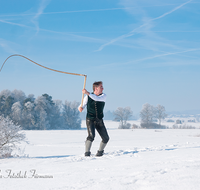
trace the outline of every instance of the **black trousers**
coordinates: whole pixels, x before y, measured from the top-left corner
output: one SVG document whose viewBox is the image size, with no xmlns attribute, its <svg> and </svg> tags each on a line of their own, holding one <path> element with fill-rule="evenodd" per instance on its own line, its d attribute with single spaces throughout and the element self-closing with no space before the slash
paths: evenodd
<svg viewBox="0 0 200 190">
<path fill-rule="evenodd" d="M 92 120 L 88 118 L 86 118 L 86 122 L 88 134 L 87 140 L 91 141 L 92 142 L 94 141 L 95 135 L 95 128 L 101 137 L 102 139 L 103 144 L 104 143 L 107 143 L 109 141 L 109 137 L 103 121 L 103 119 L 96 121 L 97 120 Z"/>
</svg>

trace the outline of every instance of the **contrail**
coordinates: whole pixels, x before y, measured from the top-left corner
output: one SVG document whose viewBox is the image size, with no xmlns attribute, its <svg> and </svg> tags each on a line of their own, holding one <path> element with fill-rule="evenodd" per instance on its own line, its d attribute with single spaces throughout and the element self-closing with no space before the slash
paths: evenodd
<svg viewBox="0 0 200 190">
<path fill-rule="evenodd" d="M 83 41 L 92 42 L 96 42 L 102 44 L 100 43 L 106 42 L 100 39 L 89 37 L 78 35 L 68 32 L 62 32 L 56 31 L 45 29 L 40 28 L 39 30 L 42 31 L 52 33 L 64 35 L 71 36 L 70 40 L 75 39 Z M 28 26 L 21 24 L 7 21 L 0 19 L 0 22 L 8 24 L 17 26 L 30 29 L 33 30 L 37 29 L 37 28 L 29 26 Z"/>
<path fill-rule="evenodd" d="M 38 20 L 40 16 L 41 15 L 42 15 L 44 10 L 48 4 L 49 2 L 49 0 L 42 0 L 42 1 L 39 6 L 38 11 L 32 20 L 33 23 L 35 24 L 37 33 L 38 33 L 40 29 L 39 26 Z"/>
<path fill-rule="evenodd" d="M 65 11 L 55 12 L 42 12 L 39 14 L 43 15 L 54 14 L 59 14 L 74 13 L 90 12 L 95 12 L 108 11 L 123 10 L 127 10 L 131 8 L 137 8 L 137 6 L 135 7 L 124 7 L 126 8 L 122 7 L 116 8 L 98 9 L 84 10 Z M 0 17 L 9 17 L 24 16 L 29 16 L 38 14 L 36 13 L 23 13 L 25 14 L 21 13 L 23 14 L 16 14 L 4 15 L 0 15 Z M 140 6 L 143 7 L 153 7 L 162 6 L 166 6 L 177 5 L 175 4 L 165 4 L 163 5 L 146 6 Z"/>
<path fill-rule="evenodd" d="M 95 66 L 93 69 L 105 67 L 107 69 L 108 69 L 110 65 L 110 67 L 115 67 L 120 65 L 124 65 L 135 64 L 138 62 L 140 62 L 153 59 L 161 57 L 173 55 L 185 53 L 190 52 L 196 51 L 200 51 L 200 48 L 195 48 L 197 49 L 190 49 L 182 51 L 177 52 L 167 53 L 162 54 L 153 56 L 140 59 L 126 62 L 124 63 L 112 63 L 99 66 Z"/>
<path fill-rule="evenodd" d="M 44 15 L 57 14 L 62 14 L 71 13 L 75 13 L 90 12 L 94 12 L 107 11 L 111 11 L 120 10 L 129 9 L 127 8 L 109 8 L 105 9 L 100 9 L 84 10 L 80 10 L 68 11 L 52 12 L 40 12 L 40 15 Z M 2 16 L 5 17 L 11 17 L 15 16 L 13 17 L 20 16 L 29 16 L 39 14 L 37 13 L 26 13 L 22 14 L 18 14 L 4 15 L 0 15 L 2 18 Z"/>
<path fill-rule="evenodd" d="M 183 6 L 187 4 L 193 0 L 190 0 L 186 2 L 177 7 L 170 11 L 158 17 L 151 20 L 151 21 L 159 19 L 165 17 L 165 16 L 170 14 L 175 11 L 179 9 Z"/>
<path fill-rule="evenodd" d="M 23 27 L 28 27 L 28 26 L 21 24 L 11 22 L 3 20 L 0 19 L 0 22 L 4 23 L 18 26 Z"/>
<path fill-rule="evenodd" d="M 200 48 L 195 48 L 197 49 L 190 49 L 178 52 L 167 53 L 163 54 L 157 55 L 150 57 L 145 58 L 136 60 L 135 61 L 131 61 L 123 64 L 130 64 L 135 62 L 144 61 L 152 59 L 166 56 L 180 54 L 189 52 L 198 51 L 200 50 Z"/>
<path fill-rule="evenodd" d="M 121 39 L 123 39 L 127 37 L 129 37 L 135 34 L 135 31 L 147 25 L 152 21 L 160 19 L 170 14 L 179 9 L 183 6 L 191 2 L 193 0 L 190 0 L 180 5 L 168 12 L 163 14 L 163 15 L 160 16 L 149 20 L 147 23 L 145 23 L 138 27 L 133 30 L 127 34 L 125 34 L 116 38 L 112 40 L 107 43 L 104 44 L 100 46 L 98 50 L 95 51 L 100 51 L 105 47 L 112 44 L 117 41 Z"/>
</svg>

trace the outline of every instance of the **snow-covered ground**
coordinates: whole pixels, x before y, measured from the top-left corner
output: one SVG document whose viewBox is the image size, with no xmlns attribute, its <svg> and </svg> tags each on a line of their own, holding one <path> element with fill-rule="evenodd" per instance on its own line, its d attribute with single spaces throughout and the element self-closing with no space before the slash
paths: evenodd
<svg viewBox="0 0 200 190">
<path fill-rule="evenodd" d="M 30 142 L 26 147 L 23 143 L 24 152 L 21 152 L 24 156 L 0 160 L 0 189 L 5 190 L 62 190 L 81 189 L 100 190 L 104 189 L 121 190 L 199 190 L 200 188 L 200 129 L 166 129 L 160 130 L 150 129 L 130 129 L 126 130 L 118 129 L 118 122 L 106 121 L 110 140 L 105 150 L 106 154 L 102 157 L 96 157 L 94 156 L 98 148 L 100 140 L 98 133 L 92 147 L 92 157 L 84 157 L 84 143 L 87 133 L 84 121 L 82 124 L 83 130 L 31 131 L 25 131 L 27 138 Z"/>
</svg>

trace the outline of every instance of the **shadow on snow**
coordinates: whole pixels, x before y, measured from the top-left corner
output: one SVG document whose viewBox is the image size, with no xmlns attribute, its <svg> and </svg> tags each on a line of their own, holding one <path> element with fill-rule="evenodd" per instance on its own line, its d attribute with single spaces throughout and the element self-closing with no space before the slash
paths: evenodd
<svg viewBox="0 0 200 190">
<path fill-rule="evenodd" d="M 53 158 L 65 158 L 75 156 L 73 155 L 57 155 L 53 156 L 43 156 L 33 157 L 29 157 L 32 158 L 42 159 Z"/>
</svg>

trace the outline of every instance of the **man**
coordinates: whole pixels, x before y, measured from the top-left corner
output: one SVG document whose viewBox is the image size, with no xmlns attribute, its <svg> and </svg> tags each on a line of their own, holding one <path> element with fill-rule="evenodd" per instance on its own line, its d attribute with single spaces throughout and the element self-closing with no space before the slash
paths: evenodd
<svg viewBox="0 0 200 190">
<path fill-rule="evenodd" d="M 90 150 L 95 137 L 95 128 L 97 131 L 102 139 L 99 149 L 96 155 L 97 156 L 102 156 L 104 153 L 104 149 L 106 145 L 109 140 L 109 137 L 103 121 L 103 111 L 105 104 L 106 98 L 106 94 L 103 93 L 103 85 L 101 81 L 97 82 L 93 82 L 93 93 L 90 93 L 85 89 L 82 90 L 82 93 L 86 94 L 83 101 L 83 106 L 78 108 L 81 113 L 86 106 L 87 106 L 86 124 L 87 126 L 88 136 L 85 143 L 85 156 L 90 156 L 91 154 Z"/>
</svg>

